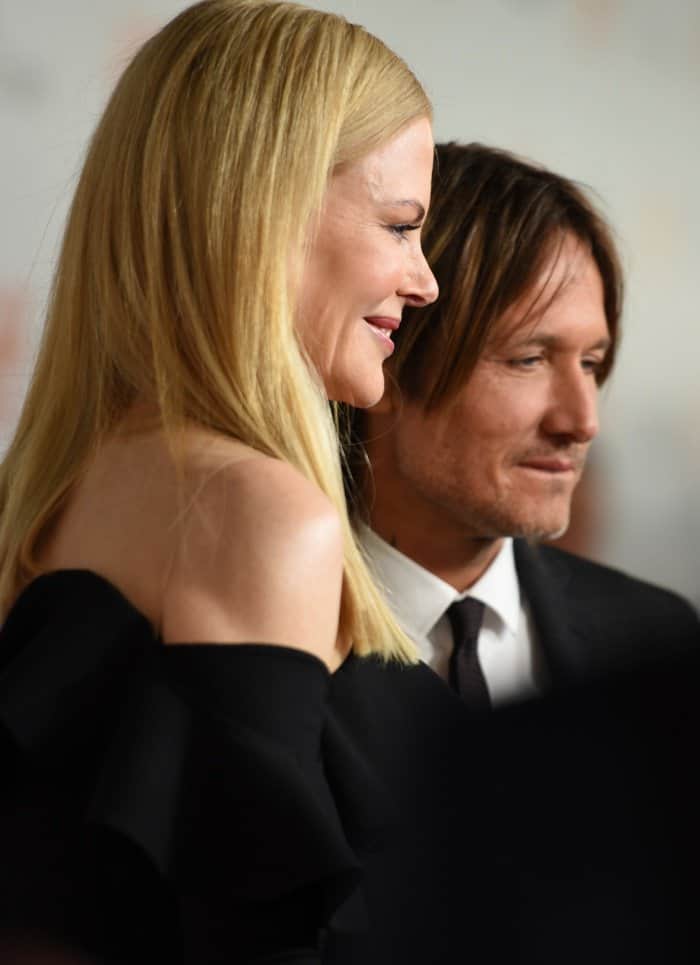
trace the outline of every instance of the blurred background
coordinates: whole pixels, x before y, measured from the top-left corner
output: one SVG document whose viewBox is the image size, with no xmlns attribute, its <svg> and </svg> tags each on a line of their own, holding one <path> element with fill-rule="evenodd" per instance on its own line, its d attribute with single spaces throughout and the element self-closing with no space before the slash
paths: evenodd
<svg viewBox="0 0 700 965">
<path fill-rule="evenodd" d="M 434 99 L 436 139 L 478 140 L 514 151 L 590 186 L 617 233 L 628 277 L 623 344 L 616 372 L 602 399 L 602 429 L 577 498 L 576 517 L 567 541 L 585 554 L 676 590 L 700 606 L 700 380 L 697 375 L 700 352 L 700 187 L 697 180 L 700 151 L 700 2 L 694 0 L 332 0 L 308 4 L 337 12 L 377 33 L 409 62 Z M 188 3 L 175 0 L 0 0 L 0 450 L 6 444 L 19 410 L 38 337 L 60 235 L 88 139 L 115 80 L 137 45 Z"/>
</svg>

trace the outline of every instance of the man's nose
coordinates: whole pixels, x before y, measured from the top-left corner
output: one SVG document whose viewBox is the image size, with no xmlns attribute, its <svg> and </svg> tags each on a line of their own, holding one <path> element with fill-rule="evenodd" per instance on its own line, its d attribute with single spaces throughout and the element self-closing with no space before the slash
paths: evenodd
<svg viewBox="0 0 700 965">
<path fill-rule="evenodd" d="M 577 443 L 588 443 L 597 435 L 599 427 L 598 412 L 598 387 L 592 374 L 584 370 L 577 364 L 575 369 L 571 369 L 557 375 L 552 386 L 552 392 L 544 426 L 548 434 L 565 437 Z"/>
</svg>

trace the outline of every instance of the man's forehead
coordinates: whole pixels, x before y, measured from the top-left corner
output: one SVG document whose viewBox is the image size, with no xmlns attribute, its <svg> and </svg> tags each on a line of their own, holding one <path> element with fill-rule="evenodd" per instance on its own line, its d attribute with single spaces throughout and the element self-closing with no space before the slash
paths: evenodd
<svg viewBox="0 0 700 965">
<path fill-rule="evenodd" d="M 487 340 L 487 346 L 516 342 L 526 342 L 536 338 L 551 309 L 555 308 L 558 300 L 565 296 L 568 289 L 588 271 L 593 271 L 597 275 L 602 293 L 602 280 L 597 265 L 587 247 L 576 239 L 568 237 L 549 258 L 533 283 L 527 287 L 523 293 L 506 307 L 501 316 L 494 324 Z"/>
<path fill-rule="evenodd" d="M 519 299 L 506 308 L 502 315 L 494 324 L 487 339 L 486 346 L 490 347 L 513 343 L 526 342 L 534 338 L 541 327 L 544 316 L 554 300 L 552 296 L 545 300 L 543 291 L 530 290 L 529 297 Z"/>
</svg>

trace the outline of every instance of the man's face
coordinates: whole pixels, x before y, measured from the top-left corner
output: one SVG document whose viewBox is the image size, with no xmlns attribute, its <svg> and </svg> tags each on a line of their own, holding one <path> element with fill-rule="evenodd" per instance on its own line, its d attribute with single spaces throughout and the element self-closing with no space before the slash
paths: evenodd
<svg viewBox="0 0 700 965">
<path fill-rule="evenodd" d="M 428 413 L 406 400 L 387 439 L 386 457 L 397 485 L 395 494 L 403 503 L 400 510 L 429 527 L 447 525 L 461 529 L 466 538 L 490 539 L 513 535 L 542 538 L 560 535 L 568 525 L 572 494 L 582 472 L 590 443 L 598 431 L 596 374 L 609 344 L 601 278 L 593 259 L 573 238 L 567 238 L 557 260 L 546 268 L 540 285 L 506 312 L 468 381 L 453 400 Z M 540 289 L 539 303 L 545 311 L 526 313 Z"/>
</svg>

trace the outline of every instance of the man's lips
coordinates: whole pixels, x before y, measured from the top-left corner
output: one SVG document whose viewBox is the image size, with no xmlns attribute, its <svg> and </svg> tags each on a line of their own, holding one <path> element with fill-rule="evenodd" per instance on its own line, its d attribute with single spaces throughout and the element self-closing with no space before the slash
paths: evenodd
<svg viewBox="0 0 700 965">
<path fill-rule="evenodd" d="M 521 461 L 519 465 L 526 468 L 554 474 L 575 472 L 579 471 L 582 466 L 581 461 L 560 457 L 540 457 L 538 458 L 532 458 Z"/>
</svg>

